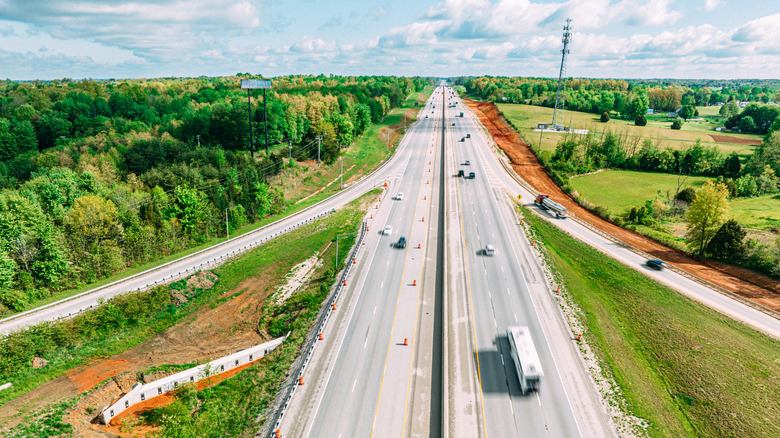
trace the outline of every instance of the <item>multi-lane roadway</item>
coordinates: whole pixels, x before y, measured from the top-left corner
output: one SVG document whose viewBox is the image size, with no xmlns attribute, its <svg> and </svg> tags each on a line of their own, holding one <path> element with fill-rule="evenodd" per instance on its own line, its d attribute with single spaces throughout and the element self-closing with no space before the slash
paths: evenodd
<svg viewBox="0 0 780 438">
<path fill-rule="evenodd" d="M 99 299 L 159 282 L 224 259 L 342 205 L 375 187 L 389 185 L 366 216 L 369 229 L 362 252 L 312 357 L 304 372 L 306 384 L 299 388 L 285 413 L 281 427 L 283 436 L 307 437 L 402 436 L 612 436 L 616 433 L 558 307 L 555 296 L 513 210 L 514 196 L 530 200 L 534 195 L 504 170 L 503 160 L 468 109 L 450 88 L 438 86 L 401 142 L 395 156 L 376 171 L 328 200 L 258 231 L 126 280 L 26 314 L 0 321 L 0 334 L 42 321 L 66 316 L 97 304 Z M 575 221 L 550 219 L 553 223 L 595 247 L 702 302 L 780 339 L 780 322 L 771 316 L 735 301 L 671 271 L 651 272 L 641 267 L 642 257 Z M 529 327 L 545 373 L 540 390 L 523 396 L 509 354 L 506 326 L 521 325 Z M 488 243 L 496 247 L 493 256 L 483 252 Z M 459 177 L 458 170 L 475 174 L 474 179 Z M 406 247 L 395 247 L 400 237 L 406 238 Z M 381 232 L 389 225 L 393 231 L 388 235 Z M 404 199 L 391 199 L 402 191 Z"/>
</svg>

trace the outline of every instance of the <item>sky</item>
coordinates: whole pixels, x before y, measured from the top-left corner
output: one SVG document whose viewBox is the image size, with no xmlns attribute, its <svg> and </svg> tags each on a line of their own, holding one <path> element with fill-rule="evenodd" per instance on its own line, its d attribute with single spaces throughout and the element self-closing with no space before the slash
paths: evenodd
<svg viewBox="0 0 780 438">
<path fill-rule="evenodd" d="M 14 80 L 87 79 L 220 76 L 250 73 L 270 77 L 291 74 L 378 75 L 451 77 L 489 75 L 557 77 L 561 61 L 562 35 L 566 18 L 571 18 L 571 39 L 567 75 L 573 77 L 609 78 L 772 79 L 780 78 L 780 0 L 765 0 L 385 0 L 0 0 L 0 77 Z"/>
</svg>

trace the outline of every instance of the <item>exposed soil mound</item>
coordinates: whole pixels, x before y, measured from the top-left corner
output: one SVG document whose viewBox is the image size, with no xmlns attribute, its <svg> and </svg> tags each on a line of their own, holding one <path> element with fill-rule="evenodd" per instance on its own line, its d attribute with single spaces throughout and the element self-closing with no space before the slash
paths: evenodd
<svg viewBox="0 0 780 438">
<path fill-rule="evenodd" d="M 591 213 L 577 204 L 556 185 L 544 170 L 542 165 L 529 146 L 501 115 L 493 103 L 485 103 L 465 100 L 494 138 L 495 142 L 509 158 L 514 171 L 538 191 L 546 194 L 566 207 L 571 214 L 620 240 L 657 258 L 662 259 L 691 274 L 750 300 L 771 310 L 780 311 L 780 283 L 766 276 L 741 268 L 710 261 L 702 261 L 691 257 L 681 252 L 664 246 L 640 235 L 614 225 Z"/>
<path fill-rule="evenodd" d="M 214 286 L 218 278 L 216 274 L 215 274 L 210 271 L 206 270 L 207 271 L 201 271 L 193 275 L 188 279 L 186 284 L 188 288 L 205 289 L 209 289 Z"/>
</svg>

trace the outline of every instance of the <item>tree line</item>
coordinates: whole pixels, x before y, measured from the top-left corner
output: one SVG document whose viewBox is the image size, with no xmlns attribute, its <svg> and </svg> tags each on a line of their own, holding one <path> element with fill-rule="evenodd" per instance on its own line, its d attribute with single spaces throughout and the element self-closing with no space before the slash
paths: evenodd
<svg viewBox="0 0 780 438">
<path fill-rule="evenodd" d="M 565 101 L 567 109 L 598 114 L 615 113 L 618 118 L 635 121 L 637 125 L 644 126 L 648 109 L 653 109 L 657 112 L 668 112 L 680 110 L 681 117 L 688 119 L 697 116 L 695 106 L 727 104 L 731 102 L 738 108 L 725 116 L 736 116 L 739 111 L 738 102 L 755 102 L 747 114 L 729 119 L 726 126 L 730 128 L 737 126 L 742 117 L 750 116 L 755 123 L 738 125 L 743 131 L 763 134 L 767 133 L 780 110 L 776 107 L 763 105 L 770 102 L 780 102 L 780 84 L 775 81 L 760 82 L 751 87 L 745 83 L 726 81 L 684 81 L 668 80 L 663 82 L 635 80 L 595 79 L 571 78 L 566 81 Z M 547 78 L 489 77 L 484 76 L 475 78 L 459 78 L 457 82 L 465 86 L 467 92 L 483 100 L 499 102 L 512 102 L 554 107 L 558 84 L 556 80 Z"/>
<path fill-rule="evenodd" d="M 0 82 L 0 314 L 24 309 L 32 302 L 62 289 L 83 285 L 129 267 L 157 259 L 224 234 L 226 209 L 232 229 L 284 210 L 287 205 L 281 190 L 270 186 L 267 179 L 281 172 L 289 151 L 253 154 L 248 151 L 264 147 L 263 103 L 267 106 L 269 143 L 291 144 L 294 158 L 302 161 L 317 157 L 317 147 L 311 146 L 317 136 L 322 138 L 322 160 L 331 164 L 342 150 L 414 91 L 432 82 L 425 78 L 293 76 L 276 77 L 264 103 L 262 89 L 251 91 L 252 103 L 249 107 L 246 90 L 240 89 L 240 79 L 252 75 L 239 75 L 234 77 L 113 81 Z M 253 116 L 253 145 L 249 145 L 249 110 Z"/>
</svg>

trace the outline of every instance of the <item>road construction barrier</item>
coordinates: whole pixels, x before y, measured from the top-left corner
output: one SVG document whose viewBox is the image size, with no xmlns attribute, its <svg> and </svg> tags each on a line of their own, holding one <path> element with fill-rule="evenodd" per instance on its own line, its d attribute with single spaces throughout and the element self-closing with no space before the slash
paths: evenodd
<svg viewBox="0 0 780 438">
<path fill-rule="evenodd" d="M 106 407 L 101 411 L 100 420 L 105 424 L 110 424 L 111 420 L 130 407 L 141 402 L 166 393 L 186 384 L 194 383 L 207 378 L 256 361 L 273 351 L 287 339 L 289 334 L 273 340 L 232 354 L 158 380 L 143 384 L 139 382 L 134 385 L 130 391 L 122 396 L 114 403 Z"/>
</svg>

